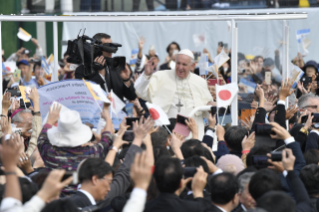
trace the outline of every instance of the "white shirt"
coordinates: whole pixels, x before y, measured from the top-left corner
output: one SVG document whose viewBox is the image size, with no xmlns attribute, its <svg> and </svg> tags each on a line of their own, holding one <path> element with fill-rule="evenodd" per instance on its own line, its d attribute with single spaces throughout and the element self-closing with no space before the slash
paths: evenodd
<svg viewBox="0 0 319 212">
<path fill-rule="evenodd" d="M 221 210 L 223 212 L 228 212 L 226 210 L 216 205 L 215 206 Z"/>
<path fill-rule="evenodd" d="M 90 201 L 92 205 L 96 205 L 96 202 L 92 195 L 88 192 L 84 190 L 80 189 L 77 191 L 79 191 L 86 195 Z"/>
<path fill-rule="evenodd" d="M 16 199 L 11 197 L 7 197 L 3 199 L 1 203 L 0 210 L 2 212 L 39 212 L 44 208 L 45 204 L 45 203 L 39 196 L 35 195 L 27 202 L 23 205 L 22 206 L 22 202 Z"/>
<path fill-rule="evenodd" d="M 123 212 L 133 212 L 131 211 L 138 212 L 143 212 L 145 207 L 146 200 L 147 194 L 145 190 L 138 188 L 134 188 L 130 196 L 130 198 L 125 205 Z"/>
</svg>

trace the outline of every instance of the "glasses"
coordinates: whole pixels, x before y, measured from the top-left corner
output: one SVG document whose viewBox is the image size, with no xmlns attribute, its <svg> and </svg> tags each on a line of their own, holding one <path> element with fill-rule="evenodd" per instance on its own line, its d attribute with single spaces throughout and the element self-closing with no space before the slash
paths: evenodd
<svg viewBox="0 0 319 212">
<path fill-rule="evenodd" d="M 318 105 L 310 105 L 303 107 L 303 109 L 306 108 L 310 108 L 308 107 L 315 109 L 319 108 L 318 107 Z"/>
</svg>

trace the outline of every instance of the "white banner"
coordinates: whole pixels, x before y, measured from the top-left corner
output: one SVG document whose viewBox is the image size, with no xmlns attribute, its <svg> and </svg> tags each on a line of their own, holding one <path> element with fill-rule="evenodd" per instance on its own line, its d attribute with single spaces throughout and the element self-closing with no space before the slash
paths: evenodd
<svg viewBox="0 0 319 212">
<path fill-rule="evenodd" d="M 82 123 L 92 123 L 96 128 L 100 117 L 101 110 L 100 109 L 103 104 L 101 101 L 98 101 L 98 105 L 90 93 L 85 83 L 81 80 L 65 80 L 48 84 L 41 87 L 38 90 L 40 101 L 40 110 L 43 121 L 49 110 L 49 109 L 54 100 L 72 110 L 75 110 L 79 112 L 81 116 Z"/>
</svg>

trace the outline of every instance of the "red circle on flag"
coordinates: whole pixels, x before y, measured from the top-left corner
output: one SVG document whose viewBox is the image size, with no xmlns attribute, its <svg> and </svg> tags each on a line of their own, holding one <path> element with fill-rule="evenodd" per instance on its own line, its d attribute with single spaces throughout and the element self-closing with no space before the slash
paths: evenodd
<svg viewBox="0 0 319 212">
<path fill-rule="evenodd" d="M 156 120 L 160 118 L 160 114 L 158 113 L 156 109 L 152 108 L 148 110 L 150 111 L 149 112 L 153 120 Z"/>
<path fill-rule="evenodd" d="M 229 99 L 230 99 L 231 95 L 231 92 L 227 90 L 221 90 L 218 94 L 219 98 L 224 101 L 225 101 Z"/>
</svg>

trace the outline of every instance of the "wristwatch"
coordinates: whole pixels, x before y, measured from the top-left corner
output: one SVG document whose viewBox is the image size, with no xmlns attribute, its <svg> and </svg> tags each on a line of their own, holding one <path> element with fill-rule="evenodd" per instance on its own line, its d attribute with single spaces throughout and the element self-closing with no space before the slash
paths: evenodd
<svg viewBox="0 0 319 212">
<path fill-rule="evenodd" d="M 309 134 L 308 130 L 306 130 L 303 126 L 300 130 L 300 132 L 301 132 L 307 135 Z"/>
<path fill-rule="evenodd" d="M 214 132 L 215 134 L 215 129 L 211 128 L 212 127 L 207 127 L 207 130 L 210 130 Z"/>
<path fill-rule="evenodd" d="M 32 115 L 40 114 L 40 111 L 35 111 L 37 112 L 32 111 Z"/>
</svg>

